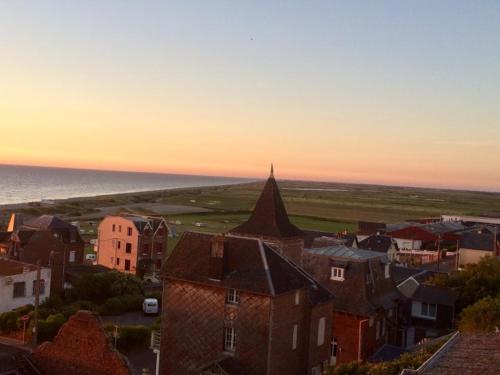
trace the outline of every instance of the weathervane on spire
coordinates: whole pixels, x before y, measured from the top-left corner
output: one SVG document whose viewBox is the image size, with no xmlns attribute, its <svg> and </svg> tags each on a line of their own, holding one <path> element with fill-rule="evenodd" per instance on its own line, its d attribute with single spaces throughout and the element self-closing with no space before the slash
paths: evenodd
<svg viewBox="0 0 500 375">
<path fill-rule="evenodd" d="M 270 177 L 274 177 L 274 172 L 273 163 L 271 163 Z"/>
</svg>

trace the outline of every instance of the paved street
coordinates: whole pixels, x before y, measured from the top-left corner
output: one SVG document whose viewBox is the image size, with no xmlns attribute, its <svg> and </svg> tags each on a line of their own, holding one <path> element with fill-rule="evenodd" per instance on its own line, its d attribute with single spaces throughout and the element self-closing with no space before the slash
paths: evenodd
<svg viewBox="0 0 500 375">
<path fill-rule="evenodd" d="M 118 316 L 103 316 L 102 320 L 104 324 L 108 323 L 115 324 L 120 326 L 125 325 L 137 325 L 152 326 L 155 322 L 158 316 L 146 316 L 141 312 L 128 312 Z"/>
</svg>

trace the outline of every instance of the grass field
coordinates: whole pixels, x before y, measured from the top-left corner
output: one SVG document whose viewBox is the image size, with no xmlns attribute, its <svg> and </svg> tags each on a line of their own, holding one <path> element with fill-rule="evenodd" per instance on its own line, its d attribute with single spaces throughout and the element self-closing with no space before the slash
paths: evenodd
<svg viewBox="0 0 500 375">
<path fill-rule="evenodd" d="M 500 215 L 500 193 L 381 186 L 292 181 L 278 181 L 283 197 L 292 221 L 301 228 L 322 230 L 335 232 L 345 228 L 355 230 L 359 220 L 394 222 L 417 218 L 437 216 L 443 214 Z M 164 215 L 169 221 L 179 220 L 183 223 L 177 226 L 177 233 L 187 230 L 222 232 L 233 228 L 247 218 L 262 189 L 264 181 L 253 183 L 227 186 L 179 189 L 162 191 L 122 194 L 85 198 L 76 198 L 59 201 L 54 205 L 28 204 L 2 210 L 4 221 L 10 212 L 15 211 L 35 215 L 46 213 L 57 214 L 70 220 L 91 221 L 95 213 L 95 220 L 111 206 L 120 211 L 154 215 Z M 206 212 L 183 214 L 174 214 L 169 209 L 170 205 L 190 206 L 192 211 L 211 210 Z M 195 226 L 196 221 L 207 224 L 202 227 Z"/>
</svg>

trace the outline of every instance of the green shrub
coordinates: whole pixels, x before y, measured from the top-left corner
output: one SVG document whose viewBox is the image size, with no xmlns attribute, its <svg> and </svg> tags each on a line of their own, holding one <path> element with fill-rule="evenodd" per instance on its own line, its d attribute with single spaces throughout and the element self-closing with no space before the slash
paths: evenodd
<svg viewBox="0 0 500 375">
<path fill-rule="evenodd" d="M 500 327 L 500 297 L 494 298 L 490 297 L 486 297 L 471 305 L 462 310 L 460 317 L 459 326 L 460 331 L 474 333 L 478 332 L 485 333 L 494 331 L 496 327 Z"/>
<path fill-rule="evenodd" d="M 117 315 L 122 314 L 125 310 L 123 304 L 120 299 L 121 298 L 113 297 L 106 300 L 106 301 L 103 305 L 98 308 L 98 312 L 102 315 Z"/>
<path fill-rule="evenodd" d="M 147 346 L 149 342 L 150 338 L 151 332 L 149 328 L 145 326 L 119 326 L 118 329 L 117 348 L 120 350 L 127 350 L 137 346 Z M 112 341 L 114 341 L 114 336 L 117 328 L 113 325 L 105 325 L 105 330 L 109 335 Z"/>
<path fill-rule="evenodd" d="M 81 300 L 73 303 L 72 306 L 73 306 L 79 310 L 83 310 L 94 311 L 96 310 L 96 306 L 90 301 Z"/>
<path fill-rule="evenodd" d="M 8 333 L 18 329 L 18 320 L 21 315 L 18 313 L 14 311 L 9 311 L 11 312 L 6 312 L 2 314 L 0 314 L 0 331 L 3 333 Z"/>
<path fill-rule="evenodd" d="M 47 317 L 47 319 L 38 321 L 38 342 L 40 343 L 46 341 L 51 341 L 55 336 L 58 332 L 61 327 L 66 321 L 66 319 L 63 314 L 54 314 Z"/>
<path fill-rule="evenodd" d="M 124 311 L 141 311 L 142 309 L 142 305 L 144 298 L 144 296 L 140 294 L 133 294 L 131 295 L 125 295 L 119 298 L 123 306 Z"/>
</svg>

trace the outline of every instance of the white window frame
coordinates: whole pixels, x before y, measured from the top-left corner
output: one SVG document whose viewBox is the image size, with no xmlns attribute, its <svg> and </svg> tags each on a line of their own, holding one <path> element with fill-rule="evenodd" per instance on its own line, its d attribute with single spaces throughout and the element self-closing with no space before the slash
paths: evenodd
<svg viewBox="0 0 500 375">
<path fill-rule="evenodd" d="M 428 317 L 434 319 L 437 317 L 437 305 L 435 304 L 430 304 L 423 302 L 421 304 L 421 312 L 420 310 L 421 316 Z M 434 314 L 431 314 L 430 311 L 431 306 L 435 307 L 434 308 Z"/>
<path fill-rule="evenodd" d="M 238 305 L 240 302 L 240 295 L 238 290 L 234 289 L 227 289 L 226 298 L 226 303 L 232 305 Z"/>
<path fill-rule="evenodd" d="M 326 319 L 325 317 L 321 317 L 318 321 L 318 329 L 317 342 L 317 346 L 321 346 L 323 345 L 325 341 L 326 325 Z"/>
<path fill-rule="evenodd" d="M 292 350 L 296 350 L 297 348 L 298 329 L 298 325 L 296 324 L 295 323 L 293 327 L 292 338 Z"/>
<path fill-rule="evenodd" d="M 330 279 L 332 280 L 339 281 L 343 281 L 344 279 L 344 268 L 338 267 L 331 267 L 331 274 Z"/>
<path fill-rule="evenodd" d="M 69 263 L 75 263 L 76 259 L 76 252 L 75 250 L 71 250 L 69 253 L 69 260 L 68 258 Z"/>
<path fill-rule="evenodd" d="M 233 352 L 233 354 L 236 350 L 236 336 L 235 329 L 232 327 L 224 327 L 224 351 L 229 352 Z"/>
</svg>

